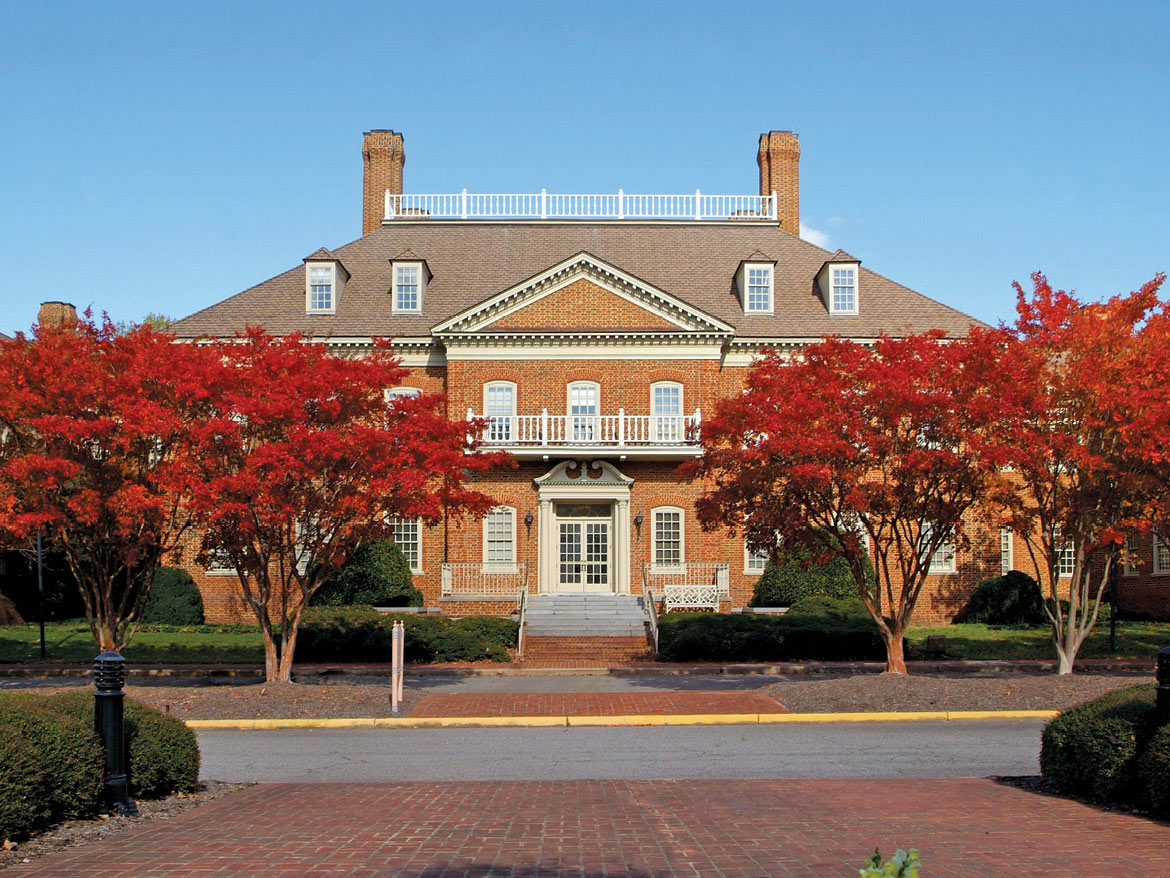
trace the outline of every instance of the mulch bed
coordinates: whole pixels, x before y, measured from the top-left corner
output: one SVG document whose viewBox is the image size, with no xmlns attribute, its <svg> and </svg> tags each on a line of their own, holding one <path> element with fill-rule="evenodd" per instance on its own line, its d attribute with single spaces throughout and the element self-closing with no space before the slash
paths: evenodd
<svg viewBox="0 0 1170 878">
<path fill-rule="evenodd" d="M 752 691 L 718 691 L 691 690 L 658 692 L 636 691 L 573 693 L 458 693 L 425 695 L 410 715 L 417 717 L 462 717 L 603 716 L 770 713 L 788 712 L 772 698 Z"/>
</svg>

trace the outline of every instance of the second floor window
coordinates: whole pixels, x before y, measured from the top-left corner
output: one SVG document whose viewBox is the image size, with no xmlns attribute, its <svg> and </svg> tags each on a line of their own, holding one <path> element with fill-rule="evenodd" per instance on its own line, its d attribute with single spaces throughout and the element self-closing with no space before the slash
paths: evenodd
<svg viewBox="0 0 1170 878">
<path fill-rule="evenodd" d="M 309 293 L 308 312 L 330 312 L 334 311 L 333 300 L 333 266 L 311 266 L 309 270 Z"/>
<path fill-rule="evenodd" d="M 590 442 L 597 440 L 599 404 L 599 386 L 592 382 L 576 382 L 568 386 L 568 433 L 572 441 L 581 442 Z"/>
<path fill-rule="evenodd" d="M 515 385 L 510 382 L 493 382 L 485 386 L 485 416 L 488 420 L 487 440 L 491 442 L 510 442 L 513 438 L 513 426 L 515 411 Z"/>
<path fill-rule="evenodd" d="M 652 386 L 651 395 L 652 435 L 655 442 L 681 442 L 684 437 L 684 431 L 682 415 L 682 388 L 681 384 L 663 382 Z"/>
</svg>

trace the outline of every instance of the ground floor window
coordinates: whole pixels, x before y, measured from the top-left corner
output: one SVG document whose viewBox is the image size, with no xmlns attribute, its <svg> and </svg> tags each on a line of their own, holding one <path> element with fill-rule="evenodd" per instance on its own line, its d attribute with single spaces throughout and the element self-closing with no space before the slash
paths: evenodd
<svg viewBox="0 0 1170 878">
<path fill-rule="evenodd" d="M 655 567 L 677 567 L 682 565 L 684 557 L 683 514 L 681 509 L 673 507 L 665 507 L 652 510 L 652 541 L 653 563 Z"/>
<path fill-rule="evenodd" d="M 417 519 L 408 520 L 395 518 L 391 521 L 392 529 L 392 538 L 407 560 L 413 573 L 422 573 L 421 556 L 421 520 Z"/>
<path fill-rule="evenodd" d="M 484 537 L 483 561 L 485 565 L 495 567 L 511 567 L 515 565 L 516 556 L 515 549 L 515 511 L 512 507 L 501 506 L 491 510 L 485 518 L 483 523 Z"/>
</svg>

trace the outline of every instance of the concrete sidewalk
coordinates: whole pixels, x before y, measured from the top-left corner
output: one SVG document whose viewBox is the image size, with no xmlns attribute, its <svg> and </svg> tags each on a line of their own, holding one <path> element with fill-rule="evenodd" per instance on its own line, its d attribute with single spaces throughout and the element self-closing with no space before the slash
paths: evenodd
<svg viewBox="0 0 1170 878">
<path fill-rule="evenodd" d="M 978 779 L 953 780 L 811 780 L 483 782 L 359 784 L 276 784 L 255 786 L 175 818 L 142 824 L 121 836 L 53 854 L 6 871 L 6 875 L 64 878 L 173 878 L 214 873 L 272 878 L 339 875 L 360 878 L 497 878 L 512 876 L 662 878 L 853 875 L 876 846 L 888 857 L 897 848 L 919 848 L 926 876 L 950 876 L 1163 875 L 1170 874 L 1170 825 Z"/>
</svg>

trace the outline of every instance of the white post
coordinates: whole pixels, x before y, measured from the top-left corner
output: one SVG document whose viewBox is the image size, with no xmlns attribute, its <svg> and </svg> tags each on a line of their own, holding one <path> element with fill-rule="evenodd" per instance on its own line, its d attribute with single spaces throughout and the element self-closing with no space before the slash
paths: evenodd
<svg viewBox="0 0 1170 878">
<path fill-rule="evenodd" d="M 778 198 L 776 190 L 772 190 L 771 195 L 771 202 L 768 217 L 769 220 L 774 220 L 778 218 Z"/>
<path fill-rule="evenodd" d="M 392 201 L 390 189 L 385 190 L 384 203 L 384 217 L 388 219 L 392 217 Z"/>
<path fill-rule="evenodd" d="M 461 194 L 461 219 L 468 219 L 467 202 L 467 189 L 464 187 Z"/>
<path fill-rule="evenodd" d="M 399 711 L 399 704 L 402 699 L 403 689 L 404 631 L 404 622 L 398 621 L 392 625 L 391 697 L 392 714 L 397 715 Z"/>
<path fill-rule="evenodd" d="M 549 438 L 548 430 L 549 426 L 548 421 L 548 412 L 547 408 L 543 408 L 541 415 L 541 444 L 547 446 Z"/>
<path fill-rule="evenodd" d="M 619 187 L 618 200 L 618 219 L 624 219 L 624 190 Z"/>
<path fill-rule="evenodd" d="M 546 189 L 542 187 L 541 194 L 541 219 L 547 219 L 547 193 Z"/>
<path fill-rule="evenodd" d="M 695 220 L 701 220 L 702 216 L 701 205 L 701 193 L 699 189 L 696 189 L 695 196 Z"/>
<path fill-rule="evenodd" d="M 625 423 L 624 408 L 619 408 L 618 421 L 618 443 L 619 447 L 625 447 Z"/>
</svg>

